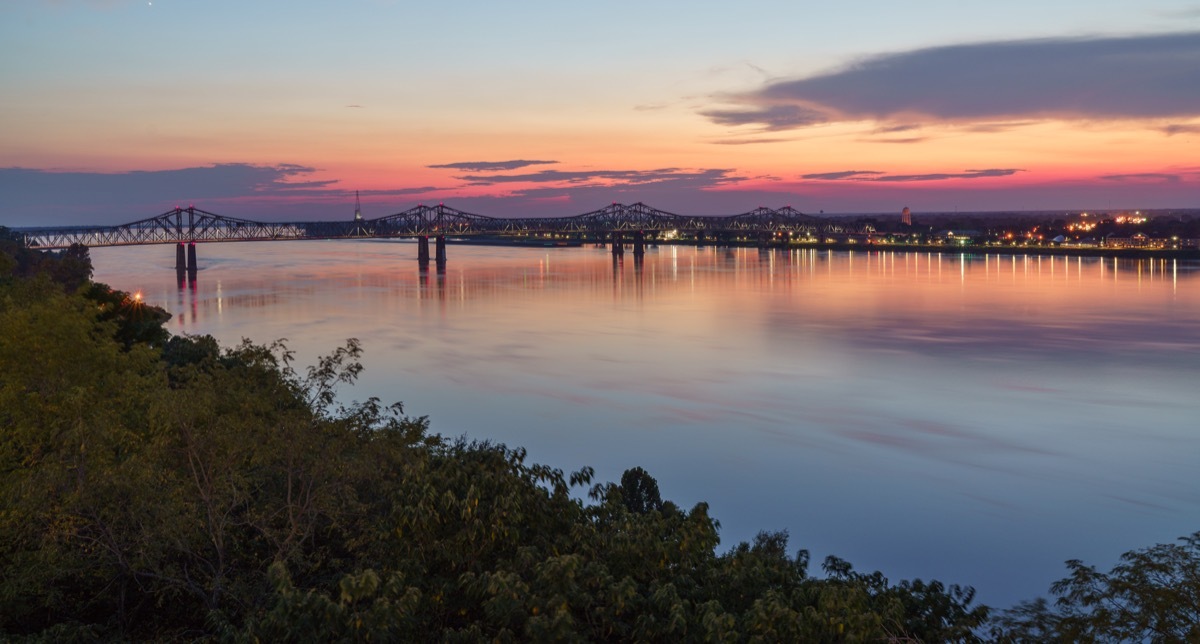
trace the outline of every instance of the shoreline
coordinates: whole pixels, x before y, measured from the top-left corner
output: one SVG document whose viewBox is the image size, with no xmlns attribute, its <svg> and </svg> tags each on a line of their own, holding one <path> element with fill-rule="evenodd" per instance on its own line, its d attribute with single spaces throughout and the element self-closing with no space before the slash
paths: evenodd
<svg viewBox="0 0 1200 644">
<path fill-rule="evenodd" d="M 1147 259 L 1200 260 L 1200 249 L 1176 249 L 1028 246 L 994 246 L 972 245 L 955 246 L 920 244 L 893 244 L 836 242 L 828 243 L 774 243 L 762 244 L 751 241 L 742 241 L 647 240 L 646 247 L 665 246 L 722 247 L 791 250 L 814 250 L 925 253 L 934 253 L 956 255 L 1017 255 Z M 574 248 L 590 246 L 608 246 L 609 242 L 582 240 L 545 240 L 466 237 L 452 238 L 447 240 L 454 245 L 480 245 L 548 248 Z M 627 240 L 626 247 L 632 246 Z"/>
</svg>

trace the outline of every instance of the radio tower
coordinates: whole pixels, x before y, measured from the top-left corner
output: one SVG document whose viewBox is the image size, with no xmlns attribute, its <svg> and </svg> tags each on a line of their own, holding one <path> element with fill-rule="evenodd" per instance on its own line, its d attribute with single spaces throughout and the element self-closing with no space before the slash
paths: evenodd
<svg viewBox="0 0 1200 644">
<path fill-rule="evenodd" d="M 354 217 L 355 221 L 361 221 L 362 219 L 360 201 L 359 196 L 359 192 L 360 191 L 356 190 L 356 194 L 355 215 Z"/>
</svg>

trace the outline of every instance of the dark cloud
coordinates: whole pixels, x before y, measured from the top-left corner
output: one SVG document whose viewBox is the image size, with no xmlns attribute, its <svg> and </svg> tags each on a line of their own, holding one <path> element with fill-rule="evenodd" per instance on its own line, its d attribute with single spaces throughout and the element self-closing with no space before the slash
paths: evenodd
<svg viewBox="0 0 1200 644">
<path fill-rule="evenodd" d="M 1183 134 L 1200 133 L 1200 125 L 1180 124 L 1172 124 L 1163 128 L 1163 130 L 1169 137 L 1177 134 Z"/>
<path fill-rule="evenodd" d="M 759 91 L 734 97 L 739 108 L 705 110 L 701 113 L 719 125 L 758 125 L 773 131 L 832 121 L 869 119 L 912 123 L 915 118 L 949 122 L 1006 119 L 1153 119 L 1200 116 L 1200 32 L 1118 38 L 1045 39 L 946 46 L 872 57 L 828 74 L 767 84 Z"/>
<path fill-rule="evenodd" d="M 931 181 L 950 179 L 971 179 L 1010 176 L 1023 170 L 1017 169 L 985 169 L 981 170 L 969 170 L 959 173 L 939 173 L 908 175 L 887 175 L 879 177 L 874 181 L 891 182 L 908 182 Z"/>
<path fill-rule="evenodd" d="M 739 190 L 738 185 L 744 182 L 767 182 L 774 178 L 741 176 L 729 169 L 689 169 L 666 168 L 646 171 L 620 170 L 599 170 L 572 172 L 547 171 L 520 175 L 505 175 L 499 193 L 487 196 L 454 198 L 454 205 L 470 211 L 501 216 L 559 216 L 590 211 L 616 201 L 631 203 L 641 201 L 669 211 L 673 209 L 691 214 L 736 214 L 751 209 L 745 204 L 757 200 L 766 203 L 778 203 L 781 199 L 778 193 Z"/>
<path fill-rule="evenodd" d="M 490 162 L 485 161 L 471 162 L 459 162 L 444 164 L 429 165 L 428 168 L 443 169 L 452 169 L 473 172 L 491 172 L 512 170 L 533 165 L 555 164 L 559 162 L 552 160 L 509 160 Z"/>
<path fill-rule="evenodd" d="M 215 212 L 223 209 L 233 216 L 249 216 L 244 209 L 251 203 L 256 212 L 287 219 L 326 215 L 346 203 L 352 204 L 354 191 L 336 186 L 338 180 L 305 180 L 316 168 L 296 164 L 258 165 L 243 163 L 227 163 L 207 166 L 166 170 L 118 172 L 75 172 L 21 168 L 0 168 L 0 219 L 5 225 L 20 226 L 121 223 L 143 218 L 179 205 L 193 204 Z M 436 191 L 433 187 L 363 190 L 362 196 L 398 196 Z"/>
<path fill-rule="evenodd" d="M 827 113 L 796 105 L 778 104 L 758 107 L 735 109 L 717 109 L 700 112 L 716 124 L 735 126 L 747 124 L 758 124 L 771 131 L 792 129 L 831 121 Z"/>
<path fill-rule="evenodd" d="M 850 170 L 802 175 L 803 179 L 823 181 L 858 181 L 881 182 L 912 182 L 933 181 L 951 179 L 971 179 L 1009 176 L 1023 170 L 1017 169 L 984 169 L 980 170 L 968 170 L 958 173 L 938 173 L 907 175 L 891 175 L 877 171 Z"/>
<path fill-rule="evenodd" d="M 677 168 L 663 168 L 651 170 L 594 170 L 572 171 L 545 170 L 537 172 L 511 175 L 470 175 L 455 177 L 473 186 L 484 186 L 511 183 L 564 183 L 570 185 L 628 186 L 661 183 L 668 183 L 674 185 L 691 182 L 700 182 L 706 185 L 715 185 L 737 181 L 744 178 L 731 176 L 732 169 L 708 169 L 688 171 Z"/>
<path fill-rule="evenodd" d="M 849 170 L 842 171 L 801 175 L 803 179 L 816 180 L 836 180 L 855 179 L 870 178 L 873 176 L 885 174 L 883 172 L 877 171 Z"/>
<path fill-rule="evenodd" d="M 314 172 L 315 168 L 293 164 L 280 164 L 271 166 L 240 163 L 227 163 L 208 166 L 167 170 L 116 172 L 76 172 L 19 168 L 0 168 L 0 202 L 5 208 L 35 205 L 47 199 L 66 200 L 71 203 L 87 203 L 99 205 L 127 201 L 132 194 L 148 201 L 169 201 L 251 195 L 274 195 L 323 189 L 336 182 L 332 180 L 299 180 Z"/>
<path fill-rule="evenodd" d="M 909 124 L 901 124 L 878 128 L 873 132 L 876 134 L 887 134 L 905 132 L 920 129 L 921 125 Z"/>
<path fill-rule="evenodd" d="M 1182 178 L 1180 175 L 1167 173 L 1131 173 L 1127 174 L 1120 174 L 1104 175 L 1099 178 L 1109 181 L 1134 181 L 1141 182 L 1145 181 L 1162 182 L 1179 182 Z"/>
<path fill-rule="evenodd" d="M 791 203 L 794 196 L 784 192 L 740 188 L 737 184 L 750 180 L 726 170 L 707 170 L 695 172 L 681 172 L 654 182 L 611 184 L 594 183 L 549 185 L 542 184 L 525 187 L 507 186 L 515 189 L 497 195 L 454 198 L 453 205 L 468 211 L 497 216 L 560 216 L 584 213 L 617 201 L 625 203 L 643 202 L 671 212 L 705 215 L 729 215 L 743 213 L 757 205 L 768 204 L 774 207 Z"/>
</svg>

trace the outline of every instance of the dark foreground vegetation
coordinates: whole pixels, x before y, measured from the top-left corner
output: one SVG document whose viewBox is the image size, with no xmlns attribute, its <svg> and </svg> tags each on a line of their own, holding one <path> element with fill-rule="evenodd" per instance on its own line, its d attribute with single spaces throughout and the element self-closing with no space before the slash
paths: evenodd
<svg viewBox="0 0 1200 644">
<path fill-rule="evenodd" d="M 661 499 L 655 479 L 638 467 L 626 472 L 619 484 L 594 482 L 590 469 L 570 474 L 527 462 L 523 450 L 433 435 L 426 421 L 374 400 L 342 407 L 335 402 L 334 389 L 357 378 L 360 347 L 354 340 L 308 369 L 296 370 L 284 345 L 220 347 L 209 337 L 172 337 L 163 329 L 166 313 L 91 281 L 86 248 L 55 255 L 32 253 L 0 237 L 0 640 L 469 641 L 980 641 L 1197 641 L 1200 637 L 1200 536 L 1128 554 L 1109 575 L 1069 561 L 1070 576 L 1056 585 L 1057 605 L 1039 600 L 996 615 L 973 603 L 973 589 L 916 580 L 891 583 L 879 573 L 863 574 L 831 556 L 811 575 L 807 551 L 789 552 L 787 533 L 767 533 L 720 553 L 717 524 L 702 503 L 688 510 Z"/>
</svg>

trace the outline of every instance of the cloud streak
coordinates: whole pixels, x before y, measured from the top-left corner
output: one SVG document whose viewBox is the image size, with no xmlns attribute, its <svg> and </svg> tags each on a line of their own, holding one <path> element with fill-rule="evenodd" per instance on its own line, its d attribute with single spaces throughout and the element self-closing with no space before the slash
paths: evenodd
<svg viewBox="0 0 1200 644">
<path fill-rule="evenodd" d="M 1164 133 L 1170 136 L 1181 134 L 1189 134 L 1200 133 L 1200 125 L 1178 124 L 1172 124 L 1163 128 Z"/>
<path fill-rule="evenodd" d="M 821 181 L 844 181 L 877 182 L 891 183 L 936 181 L 956 179 L 978 179 L 1010 176 L 1024 170 L 1009 168 L 995 168 L 991 169 L 969 170 L 956 173 L 938 173 L 894 175 L 878 171 L 858 170 L 849 170 L 801 175 L 802 179 Z"/>
<path fill-rule="evenodd" d="M 503 175 L 468 175 L 456 177 L 472 186 L 490 186 L 500 184 L 520 183 L 582 185 L 627 186 L 668 183 L 673 184 L 699 184 L 711 186 L 739 181 L 745 178 L 734 176 L 731 169 L 716 169 L 686 170 L 675 168 L 663 168 L 651 170 L 592 170 L 570 171 L 546 170 L 530 173 Z"/>
<path fill-rule="evenodd" d="M 1101 180 L 1123 182 L 1127 181 L 1142 182 L 1168 182 L 1173 183 L 1181 181 L 1182 177 L 1178 174 L 1162 173 L 1130 173 L 1128 174 L 1113 174 L 1101 176 Z"/>
<path fill-rule="evenodd" d="M 715 124 L 728 126 L 755 125 L 770 131 L 791 129 L 838 121 L 870 120 L 909 126 L 918 122 L 947 122 L 964 123 L 1032 119 L 1158 119 L 1200 116 L 1200 32 L 1117 38 L 1043 39 L 944 46 L 870 57 L 836 71 L 815 76 L 769 83 L 756 91 L 731 97 L 735 106 L 701 111 Z"/>
<path fill-rule="evenodd" d="M 557 164 L 559 161 L 549 160 L 507 160 L 505 161 L 475 161 L 428 165 L 427 168 L 440 169 L 452 169 L 470 172 L 489 172 L 508 171 L 535 165 Z"/>
<path fill-rule="evenodd" d="M 873 180 L 884 182 L 911 182 L 934 181 L 953 179 L 975 179 L 1011 176 L 1023 170 L 1017 169 L 985 169 L 983 170 L 968 170 L 958 173 L 938 173 L 903 175 L 887 175 L 879 177 Z"/>
<path fill-rule="evenodd" d="M 712 144 L 719 145 L 736 145 L 734 146 L 774 143 L 792 140 L 787 138 L 752 138 L 750 139 L 724 139 L 711 141 Z"/>
<path fill-rule="evenodd" d="M 747 124 L 758 124 L 770 131 L 787 130 L 824 123 L 830 120 L 827 113 L 823 110 L 806 108 L 799 105 L 785 104 L 776 104 L 735 109 L 717 109 L 702 111 L 702 115 L 719 125 L 736 126 Z"/>
<path fill-rule="evenodd" d="M 775 179 L 771 177 L 750 177 L 741 175 L 730 169 L 687 169 L 665 168 L 654 170 L 598 170 L 571 172 L 550 171 L 509 176 L 487 185 L 503 184 L 496 187 L 497 193 L 484 197 L 467 197 L 455 200 L 456 205 L 461 201 L 464 208 L 525 215 L 560 215 L 564 212 L 584 212 L 614 201 L 632 202 L 641 201 L 669 210 L 701 214 L 733 214 L 749 210 L 747 203 L 777 203 L 781 199 L 778 194 L 744 189 L 747 184 L 760 184 Z"/>
<path fill-rule="evenodd" d="M 884 138 L 862 139 L 861 140 L 874 143 L 907 144 L 918 143 L 927 140 L 929 137 L 918 136 L 920 137 L 890 138 Z"/>
<path fill-rule="evenodd" d="M 880 171 L 858 170 L 840 171 L 809 174 L 802 175 L 802 179 L 815 180 L 840 180 L 855 179 L 857 180 L 874 178 L 874 176 L 886 174 Z"/>
</svg>

